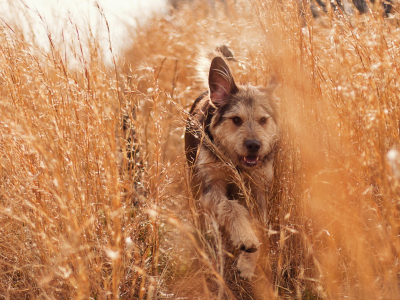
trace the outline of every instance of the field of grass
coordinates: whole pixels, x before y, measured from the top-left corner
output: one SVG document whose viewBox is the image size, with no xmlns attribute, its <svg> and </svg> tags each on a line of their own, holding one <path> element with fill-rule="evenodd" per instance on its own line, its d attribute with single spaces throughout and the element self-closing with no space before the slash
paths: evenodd
<svg viewBox="0 0 400 300">
<path fill-rule="evenodd" d="M 166 15 L 156 16 L 134 29 L 135 33 L 125 51 L 115 54 L 111 66 L 106 63 L 98 38 L 89 31 L 75 28 L 71 19 L 67 35 L 57 36 L 47 28 L 49 49 L 39 46 L 36 37 L 28 35 L 20 28 L 17 15 L 13 23 L 1 21 L 0 33 L 0 299 L 390 299 L 398 299 L 400 294 L 400 201 L 400 101 L 400 30 L 396 2 L 392 17 L 384 19 L 381 4 L 371 5 L 369 14 L 348 16 L 332 10 L 313 20 L 308 5 L 300 15 L 297 1 L 252 0 L 229 2 L 226 6 L 217 1 L 212 8 L 200 0 Z M 197 201 L 191 197 L 183 146 L 183 136 L 187 112 L 196 97 L 207 89 L 197 77 L 196 62 L 200 47 L 211 47 L 219 43 L 229 44 L 239 62 L 231 65 L 237 82 L 264 85 L 275 73 L 281 85 L 277 92 L 280 102 L 281 141 L 275 163 L 275 179 L 268 195 L 269 225 L 264 231 L 262 256 L 254 282 L 243 281 L 235 271 L 235 257 L 225 253 L 218 228 L 211 226 L 208 232 L 202 231 Z M 22 16 L 27 16 L 27 8 L 21 8 Z"/>
</svg>

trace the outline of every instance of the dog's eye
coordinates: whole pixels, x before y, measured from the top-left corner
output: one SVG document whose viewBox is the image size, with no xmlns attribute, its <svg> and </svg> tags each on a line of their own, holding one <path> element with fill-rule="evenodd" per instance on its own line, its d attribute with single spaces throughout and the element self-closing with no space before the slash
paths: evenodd
<svg viewBox="0 0 400 300">
<path fill-rule="evenodd" d="M 235 117 L 233 118 L 232 119 L 232 120 L 234 124 L 239 126 L 240 125 L 242 124 L 242 121 L 240 117 Z"/>
<path fill-rule="evenodd" d="M 267 122 L 268 118 L 266 117 L 262 117 L 259 122 L 262 126 L 263 125 Z"/>
</svg>

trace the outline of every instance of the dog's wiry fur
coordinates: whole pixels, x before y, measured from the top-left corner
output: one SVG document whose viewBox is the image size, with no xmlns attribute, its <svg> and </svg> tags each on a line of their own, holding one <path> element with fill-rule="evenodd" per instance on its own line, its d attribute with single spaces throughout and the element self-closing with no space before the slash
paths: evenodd
<svg viewBox="0 0 400 300">
<path fill-rule="evenodd" d="M 278 106 L 274 93 L 277 86 L 276 80 L 272 79 L 266 87 L 236 84 L 229 67 L 222 55 L 214 57 L 211 62 L 208 78 L 209 90 L 201 95 L 194 103 L 191 109 L 189 121 L 186 129 L 185 142 L 188 163 L 192 170 L 192 186 L 203 207 L 212 215 L 227 234 L 233 246 L 242 250 L 237 263 L 237 267 L 242 277 L 250 280 L 254 273 L 259 254 L 260 241 L 255 233 L 253 216 L 263 223 L 267 222 L 267 218 L 265 192 L 273 178 L 273 160 L 279 135 Z M 243 188 L 234 183 L 235 174 L 240 176 L 240 180 L 251 192 L 251 198 L 255 200 L 254 205 L 250 205 L 248 199 L 243 199 L 246 193 Z"/>
</svg>

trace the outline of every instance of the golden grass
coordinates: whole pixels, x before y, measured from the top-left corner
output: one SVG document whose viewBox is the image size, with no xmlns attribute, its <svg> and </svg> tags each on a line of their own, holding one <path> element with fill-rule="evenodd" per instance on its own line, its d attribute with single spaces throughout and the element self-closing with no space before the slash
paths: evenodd
<svg viewBox="0 0 400 300">
<path fill-rule="evenodd" d="M 227 8 L 217 2 L 215 9 L 201 3 L 185 6 L 167 16 L 155 16 L 147 23 L 137 28 L 133 43 L 113 67 L 106 67 L 96 37 L 72 34 L 69 41 L 55 41 L 49 32 L 50 50 L 44 50 L 23 34 L 19 26 L 3 23 L 0 28 L 0 295 L 6 299 L 161 299 L 183 297 L 206 299 L 221 297 L 244 299 L 292 298 L 315 299 L 319 298 L 394 299 L 399 296 L 399 178 L 395 177 L 397 160 L 388 160 L 388 150 L 399 148 L 400 109 L 399 105 L 400 35 L 397 17 L 386 21 L 378 4 L 366 15 L 345 16 L 334 11 L 313 21 L 307 8 L 304 18 L 299 16 L 297 1 L 269 1 L 253 0 L 249 3 L 228 4 Z M 281 100 L 282 139 L 275 165 L 275 180 L 269 194 L 270 228 L 265 228 L 264 249 L 258 272 L 265 275 L 252 285 L 239 279 L 228 255 L 223 264 L 218 228 L 214 228 L 204 237 L 200 232 L 198 206 L 190 195 L 182 139 L 187 109 L 204 88 L 196 79 L 196 58 L 199 46 L 212 45 L 222 41 L 229 43 L 241 63 L 232 65 L 237 81 L 264 85 L 273 73 L 278 75 L 281 85 L 277 93 Z"/>
</svg>

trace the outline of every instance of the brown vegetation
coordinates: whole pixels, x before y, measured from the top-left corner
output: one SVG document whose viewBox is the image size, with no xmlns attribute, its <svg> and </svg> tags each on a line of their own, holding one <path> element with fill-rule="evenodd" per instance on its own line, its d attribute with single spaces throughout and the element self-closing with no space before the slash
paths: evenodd
<svg viewBox="0 0 400 300">
<path fill-rule="evenodd" d="M 1 23 L 0 32 L 0 295 L 6 299 L 174 299 L 178 297 L 213 299 L 224 294 L 226 298 L 249 299 L 293 298 L 314 299 L 320 298 L 393 299 L 399 296 L 399 189 L 396 164 L 400 125 L 399 89 L 400 35 L 397 18 L 384 19 L 381 6 L 377 4 L 366 16 L 348 16 L 331 12 L 313 21 L 308 10 L 302 18 L 298 12 L 297 1 L 271 1 L 251 0 L 225 6 L 218 2 L 214 8 L 195 3 L 165 16 L 157 16 L 137 28 L 132 45 L 114 66 L 106 68 L 96 37 L 71 34 L 71 40 L 54 40 L 49 32 L 50 51 L 41 48 L 14 24 Z M 182 139 L 188 107 L 205 88 L 196 80 L 195 61 L 200 45 L 211 45 L 222 41 L 229 43 L 239 61 L 232 66 L 238 82 L 265 84 L 274 73 L 282 84 L 277 93 L 281 100 L 282 141 L 275 165 L 275 180 L 268 196 L 270 226 L 265 229 L 264 258 L 259 268 L 260 279 L 254 284 L 239 280 L 228 254 L 223 265 L 217 230 L 201 235 L 196 203 L 190 196 Z"/>
</svg>

